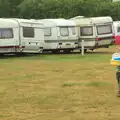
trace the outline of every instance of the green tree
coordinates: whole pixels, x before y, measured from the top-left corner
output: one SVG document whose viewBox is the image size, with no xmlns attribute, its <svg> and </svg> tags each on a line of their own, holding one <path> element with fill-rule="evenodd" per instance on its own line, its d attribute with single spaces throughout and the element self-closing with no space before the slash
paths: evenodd
<svg viewBox="0 0 120 120">
<path fill-rule="evenodd" d="M 109 16 L 113 17 L 114 20 L 119 20 L 120 16 L 120 12 L 119 14 L 120 8 L 120 2 L 112 2 L 112 0 L 74 0 L 0 0 L 0 17 L 15 17 L 39 19 L 48 18 L 69 18 L 80 15 L 88 17 L 97 16 Z"/>
</svg>

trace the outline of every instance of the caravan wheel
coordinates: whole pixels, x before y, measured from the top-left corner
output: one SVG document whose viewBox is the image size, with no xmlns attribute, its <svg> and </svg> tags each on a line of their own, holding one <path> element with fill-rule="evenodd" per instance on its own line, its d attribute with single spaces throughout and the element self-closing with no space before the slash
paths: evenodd
<svg viewBox="0 0 120 120">
<path fill-rule="evenodd" d="M 0 57 L 3 57 L 4 55 L 4 53 L 0 53 Z"/>
<path fill-rule="evenodd" d="M 53 50 L 52 53 L 55 54 L 59 52 L 58 50 Z"/>
<path fill-rule="evenodd" d="M 70 50 L 63 50 L 64 53 L 70 53 L 72 51 Z"/>
<path fill-rule="evenodd" d="M 25 53 L 16 53 L 15 52 L 16 56 L 20 57 L 21 56 L 25 56 L 27 54 Z"/>
<path fill-rule="evenodd" d="M 85 54 L 87 51 L 87 49 L 84 49 Z"/>
</svg>

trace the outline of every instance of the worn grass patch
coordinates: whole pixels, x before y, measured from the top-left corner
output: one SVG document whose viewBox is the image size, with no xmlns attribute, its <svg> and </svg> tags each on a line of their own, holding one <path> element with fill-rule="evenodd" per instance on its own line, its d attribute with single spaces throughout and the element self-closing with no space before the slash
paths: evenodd
<svg viewBox="0 0 120 120">
<path fill-rule="evenodd" d="M 104 120 L 108 119 L 113 120 L 119 120 L 120 116 L 119 111 L 120 111 L 119 98 L 116 97 L 117 89 L 117 83 L 115 79 L 115 67 L 110 65 L 111 54 L 115 49 L 115 45 L 109 49 L 99 49 L 94 52 L 89 52 L 83 57 L 79 54 L 62 54 L 54 55 L 46 54 L 38 56 L 18 57 L 10 57 L 1 58 L 0 63 L 0 120 L 97 120 Z"/>
<path fill-rule="evenodd" d="M 78 82 L 74 83 L 65 83 L 61 86 L 66 87 L 71 87 L 78 86 L 82 86 L 95 87 L 103 87 L 112 85 L 108 82 L 98 82 L 92 81 L 94 82 L 90 82 L 82 83 L 83 82 L 77 83 Z"/>
<path fill-rule="evenodd" d="M 81 83 L 65 83 L 61 86 L 66 87 L 70 87 L 77 86 L 81 86 L 83 84 Z"/>
<path fill-rule="evenodd" d="M 86 84 L 88 85 L 86 86 L 95 87 L 103 87 L 111 85 L 110 83 L 106 82 L 91 82 Z"/>
</svg>

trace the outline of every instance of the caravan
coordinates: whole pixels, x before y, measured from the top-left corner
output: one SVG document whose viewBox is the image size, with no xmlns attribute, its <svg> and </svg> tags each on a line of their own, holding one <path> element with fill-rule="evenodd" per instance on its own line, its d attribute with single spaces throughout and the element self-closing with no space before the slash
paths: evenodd
<svg viewBox="0 0 120 120">
<path fill-rule="evenodd" d="M 79 36 L 79 46 L 81 49 L 81 40 L 84 40 L 84 43 L 85 51 L 87 51 L 87 49 L 93 50 L 97 48 L 101 48 L 103 47 L 107 48 L 114 43 L 115 39 L 113 26 L 113 22 L 112 18 L 108 16 L 109 17 L 98 17 L 86 18 L 74 19 L 70 19 L 70 21 L 74 21 L 77 25 L 78 32 Z"/>
<path fill-rule="evenodd" d="M 113 22 L 115 34 L 115 44 L 120 44 L 120 21 L 115 21 Z"/>
<path fill-rule="evenodd" d="M 69 52 L 77 48 L 78 48 L 78 37 L 76 25 L 73 21 L 71 21 L 63 19 L 44 19 L 40 20 L 36 20 L 42 22 L 44 25 L 44 36 L 45 40 L 44 51 L 48 51 L 57 52 L 61 50 L 63 50 L 65 52 Z"/>
<path fill-rule="evenodd" d="M 31 21 L 31 20 L 20 19 L 14 18 L 0 18 L 0 53 L 32 53 L 42 53 L 43 49 L 44 39 L 44 28 L 43 24 L 39 22 L 39 23 Z M 38 36 L 40 35 L 41 37 Z"/>
</svg>

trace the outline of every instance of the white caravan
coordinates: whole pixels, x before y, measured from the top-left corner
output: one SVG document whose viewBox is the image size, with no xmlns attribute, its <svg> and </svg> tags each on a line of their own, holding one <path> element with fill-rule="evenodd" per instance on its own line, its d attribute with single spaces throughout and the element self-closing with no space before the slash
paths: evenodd
<svg viewBox="0 0 120 120">
<path fill-rule="evenodd" d="M 61 50 L 63 50 L 65 52 L 69 52 L 77 48 L 78 48 L 78 39 L 77 28 L 75 22 L 63 19 L 40 19 L 42 20 L 37 20 L 43 23 L 44 25 L 44 36 L 45 40 L 44 51 L 48 51 L 57 52 Z"/>
<path fill-rule="evenodd" d="M 115 34 L 115 44 L 120 44 L 120 21 L 115 21 L 113 22 Z"/>
<path fill-rule="evenodd" d="M 84 43 L 85 51 L 87 51 L 87 49 L 93 50 L 97 48 L 101 48 L 103 47 L 107 48 L 114 43 L 115 39 L 114 33 L 113 22 L 112 18 L 108 16 L 106 17 L 96 17 L 88 18 L 72 19 L 69 21 L 74 21 L 77 25 L 78 32 L 79 36 L 79 46 L 81 49 L 81 40 L 84 40 Z"/>
<path fill-rule="evenodd" d="M 0 18 L 0 53 L 22 53 L 20 52 L 27 53 L 42 53 L 43 49 L 44 41 L 44 25 L 42 23 L 24 19 L 10 18 Z"/>
</svg>

